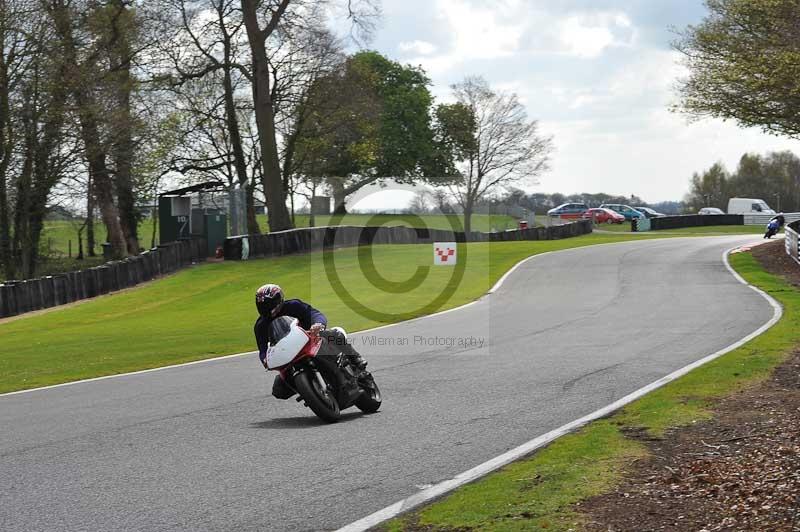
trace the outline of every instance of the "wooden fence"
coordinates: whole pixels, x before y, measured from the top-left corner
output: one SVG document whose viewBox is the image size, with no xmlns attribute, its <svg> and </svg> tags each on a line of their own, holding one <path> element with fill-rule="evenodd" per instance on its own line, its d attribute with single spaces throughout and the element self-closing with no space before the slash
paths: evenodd
<svg viewBox="0 0 800 532">
<path fill-rule="evenodd" d="M 400 226 L 380 227 L 335 226 L 327 227 L 296 229 L 260 235 L 242 235 L 231 237 L 225 240 L 224 251 L 226 260 L 239 260 L 243 258 L 260 258 L 316 251 L 324 249 L 376 244 L 415 244 L 437 242 L 465 242 L 465 233 L 434 229 L 418 229 Z M 582 220 L 558 226 L 541 227 L 493 233 L 471 232 L 469 240 L 475 242 L 533 240 L 553 240 L 578 236 L 592 232 L 592 220 Z"/>
<path fill-rule="evenodd" d="M 48 308 L 124 289 L 175 271 L 206 259 L 206 244 L 204 239 L 194 239 L 190 241 L 174 242 L 159 246 L 136 256 L 117 261 L 112 261 L 90 269 L 22 281 L 7 281 L 0 285 L 0 318 L 18 315 L 26 312 Z"/>
</svg>

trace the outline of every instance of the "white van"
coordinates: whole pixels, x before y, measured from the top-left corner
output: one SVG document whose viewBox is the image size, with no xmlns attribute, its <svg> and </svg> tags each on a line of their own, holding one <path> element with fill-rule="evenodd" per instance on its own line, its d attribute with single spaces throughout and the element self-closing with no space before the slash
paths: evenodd
<svg viewBox="0 0 800 532">
<path fill-rule="evenodd" d="M 727 211 L 728 214 L 777 214 L 766 203 L 766 202 L 760 199 L 742 198 L 731 198 L 729 201 Z"/>
</svg>

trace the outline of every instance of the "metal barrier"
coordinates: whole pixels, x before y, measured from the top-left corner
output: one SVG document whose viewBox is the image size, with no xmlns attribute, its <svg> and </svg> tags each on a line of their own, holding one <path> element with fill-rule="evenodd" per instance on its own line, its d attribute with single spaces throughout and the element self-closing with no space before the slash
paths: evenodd
<svg viewBox="0 0 800 532">
<path fill-rule="evenodd" d="M 767 214 L 744 214 L 744 225 L 759 225 L 766 226 L 775 215 Z M 800 213 L 784 213 L 785 220 L 787 225 L 793 222 L 800 221 Z"/>
</svg>

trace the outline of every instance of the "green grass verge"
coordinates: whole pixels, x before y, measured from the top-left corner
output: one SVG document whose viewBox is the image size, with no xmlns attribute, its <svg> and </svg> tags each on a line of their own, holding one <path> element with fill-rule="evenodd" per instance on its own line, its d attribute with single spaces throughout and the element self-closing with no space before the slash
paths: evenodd
<svg viewBox="0 0 800 532">
<path fill-rule="evenodd" d="M 567 530 L 580 528 L 581 516 L 575 510 L 576 503 L 609 490 L 623 473 L 630 460 L 646 452 L 644 446 L 624 434 L 644 431 L 657 438 L 667 430 L 711 417 L 710 406 L 714 400 L 764 380 L 800 343 L 800 292 L 780 278 L 765 272 L 751 254 L 731 255 L 731 264 L 747 281 L 770 294 L 784 306 L 783 318 L 765 333 L 733 351 L 630 404 L 612 417 L 594 422 L 575 433 L 561 438 L 529 458 L 512 464 L 474 483 L 461 488 L 442 500 L 415 512 L 396 519 L 386 525 L 387 530 L 400 531 L 422 525 L 438 531 L 457 530 L 513 531 L 520 530 Z"/>
<path fill-rule="evenodd" d="M 370 226 L 383 225 L 399 225 L 411 227 L 450 230 L 463 230 L 463 215 L 446 215 L 426 214 L 422 215 L 402 214 L 347 214 L 336 225 Z M 474 214 L 472 218 L 472 230 L 482 232 L 504 231 L 508 229 L 516 229 L 518 220 L 510 216 L 502 215 Z M 295 215 L 295 227 L 309 227 L 310 215 Z M 319 227 L 329 225 L 333 216 L 319 216 L 315 216 L 315 226 Z M 258 217 L 259 227 L 264 231 L 267 227 L 267 218 L 264 214 Z"/>
<path fill-rule="evenodd" d="M 263 260 L 205 264 L 133 289 L 35 315 L 28 315 L 0 323 L 0 393 L 93 377 L 156 367 L 255 349 L 252 331 L 254 317 L 253 295 L 255 288 L 268 281 L 280 283 L 289 296 L 307 299 L 323 310 L 332 322 L 353 331 L 380 325 L 386 322 L 363 317 L 345 305 L 330 285 L 323 268 L 321 252 Z M 397 282 L 408 279 L 420 268 L 431 264 L 431 245 L 375 246 L 370 260 L 370 248 L 337 249 L 334 256 L 342 283 L 366 305 L 390 313 L 406 313 L 408 317 L 429 313 L 438 309 L 426 308 L 432 294 L 440 294 L 451 280 L 451 268 L 434 267 L 420 285 L 398 297 L 387 298 L 384 291 L 373 287 L 362 272 L 360 261 L 374 261 L 376 271 L 391 281 Z M 522 258 L 544 252 L 576 247 L 629 240 L 624 235 L 592 235 L 555 241 L 470 243 L 464 276 L 457 290 L 441 305 L 441 309 L 451 308 L 478 298 L 504 273 Z"/>
</svg>

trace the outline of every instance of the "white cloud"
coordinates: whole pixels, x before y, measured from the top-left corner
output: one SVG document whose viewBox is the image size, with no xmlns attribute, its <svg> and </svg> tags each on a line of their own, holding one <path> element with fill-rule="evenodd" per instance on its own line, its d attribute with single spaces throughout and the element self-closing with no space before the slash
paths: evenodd
<svg viewBox="0 0 800 532">
<path fill-rule="evenodd" d="M 720 159 L 732 170 L 743 153 L 791 149 L 800 154 L 800 142 L 764 135 L 759 130 L 738 128 L 734 123 L 711 120 L 689 124 L 683 116 L 669 112 L 668 107 L 678 99 L 672 88 L 677 78 L 686 74 L 675 52 L 670 50 L 668 28 L 698 22 L 705 12 L 701 0 L 672 9 L 664 3 L 605 0 L 600 10 L 590 1 L 564 3 L 544 0 L 404 0 L 405 22 L 392 29 L 395 36 L 380 49 L 390 56 L 401 50 L 401 61 L 422 65 L 433 81 L 432 91 L 439 102 L 450 99 L 448 85 L 468 75 L 483 75 L 495 89 L 517 92 L 531 118 L 539 119 L 542 133 L 554 135 L 553 170 L 542 176 L 540 190 L 551 192 L 604 192 L 640 196 L 649 201 L 680 198 L 687 190 L 691 173 L 707 168 Z M 418 13 L 425 13 L 425 23 L 419 22 Z"/>
<path fill-rule="evenodd" d="M 508 56 L 519 50 L 520 39 L 528 25 L 524 12 L 525 2 L 518 0 L 495 1 L 483 8 L 464 0 L 437 0 L 436 4 L 438 16 L 449 24 L 452 45 L 451 54 L 457 58 L 488 59 Z"/>
<path fill-rule="evenodd" d="M 435 45 L 429 42 L 420 40 L 401 42 L 397 47 L 403 52 L 410 52 L 421 55 L 429 55 L 435 52 L 438 48 Z"/>
<path fill-rule="evenodd" d="M 587 58 L 595 58 L 599 56 L 609 47 L 630 45 L 633 33 L 629 31 L 620 31 L 632 29 L 632 21 L 623 13 L 602 13 L 589 15 L 571 15 L 559 24 L 559 40 L 566 54 Z"/>
<path fill-rule="evenodd" d="M 525 3 L 521 0 L 506 0 L 493 2 L 484 6 L 478 5 L 467 0 L 436 0 L 434 9 L 442 34 L 447 38 L 440 48 L 424 41 L 403 42 L 400 46 L 401 51 L 416 54 L 406 60 L 414 64 L 419 64 L 433 77 L 445 75 L 449 72 L 457 69 L 467 61 L 494 59 L 512 56 L 520 50 L 520 41 L 528 27 L 528 18 L 525 13 Z M 433 53 L 440 49 L 438 54 Z"/>
</svg>

